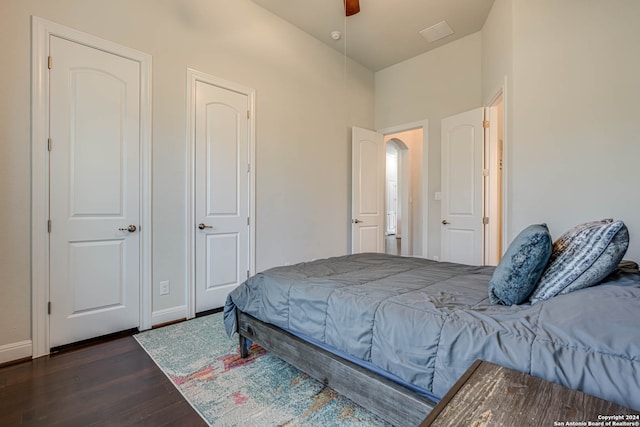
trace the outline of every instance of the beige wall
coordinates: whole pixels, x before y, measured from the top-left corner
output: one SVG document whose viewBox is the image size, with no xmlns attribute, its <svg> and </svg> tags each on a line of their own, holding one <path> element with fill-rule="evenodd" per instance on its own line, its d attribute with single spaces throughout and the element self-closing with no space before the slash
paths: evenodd
<svg viewBox="0 0 640 427">
<path fill-rule="evenodd" d="M 482 104 L 481 89 L 481 73 L 482 43 L 481 32 L 468 36 L 424 54 L 377 72 L 375 76 L 376 128 L 382 129 L 427 119 L 429 123 L 429 146 L 427 171 L 428 175 L 428 210 L 429 222 L 427 226 L 428 242 L 428 257 L 439 256 L 440 252 L 441 206 L 439 201 L 434 200 L 434 193 L 440 190 L 440 122 L 442 118 L 475 108 Z"/>
<path fill-rule="evenodd" d="M 511 239 L 521 229 L 534 222 L 547 222 L 554 238 L 579 222 L 611 217 L 625 221 L 630 230 L 631 244 L 626 257 L 640 262 L 640 193 L 637 186 L 640 181 L 640 140 L 638 129 L 640 122 L 640 56 L 638 52 L 640 4 L 637 0 L 540 0 L 534 1 L 518 0 L 513 2 L 513 79 L 512 116 L 513 134 L 511 144 Z"/>
<path fill-rule="evenodd" d="M 0 16 L 0 52 L 4 58 L 0 73 L 0 223 L 7 225 L 0 228 L 0 346 L 30 339 L 30 91 L 30 16 L 34 15 L 151 54 L 153 58 L 153 311 L 170 309 L 184 304 L 186 269 L 185 205 L 187 148 L 185 137 L 186 67 L 256 89 L 257 269 L 261 270 L 274 265 L 346 253 L 349 247 L 350 126 L 374 127 L 374 74 L 353 62 L 347 62 L 346 82 L 343 56 L 247 0 L 109 0 L 3 0 Z M 156 289 L 160 280 L 171 280 L 171 294 L 161 297 Z"/>
<path fill-rule="evenodd" d="M 492 96 L 503 84 L 505 77 L 509 80 L 512 80 L 513 44 L 513 28 L 512 24 L 513 20 L 512 16 L 513 6 L 512 0 L 494 0 L 494 4 L 488 16 L 482 29 L 482 87 L 483 101 L 488 103 L 488 98 Z"/>
<path fill-rule="evenodd" d="M 512 221 L 512 205 L 508 202 L 513 199 L 512 194 L 512 169 L 513 162 L 511 146 L 513 125 L 510 119 L 513 115 L 513 4 L 512 0 L 496 0 L 488 16 L 482 29 L 482 97 L 484 106 L 489 106 L 498 92 L 502 91 L 504 113 L 507 120 L 505 124 L 503 146 L 503 172 L 504 180 L 503 192 L 504 196 L 503 219 L 504 229 L 502 251 L 506 251 L 507 245 L 514 236 L 511 232 L 513 228 Z"/>
<path fill-rule="evenodd" d="M 505 151 L 506 241 L 510 242 L 520 230 L 532 223 L 547 222 L 554 238 L 579 222 L 610 217 L 624 220 L 631 232 L 631 245 L 626 257 L 640 262 L 640 221 L 640 193 L 635 188 L 640 179 L 640 169 L 636 164 L 640 156 L 640 139 L 636 130 L 640 117 L 640 57 L 638 53 L 640 3 L 636 0 L 615 0 L 608 2 L 597 0 L 496 0 L 481 32 L 376 73 L 376 124 L 379 129 L 428 117 L 430 126 L 429 179 L 429 258 L 440 253 L 439 202 L 432 199 L 440 184 L 440 118 L 489 103 L 490 97 L 506 82 L 505 112 L 506 116 Z"/>
</svg>

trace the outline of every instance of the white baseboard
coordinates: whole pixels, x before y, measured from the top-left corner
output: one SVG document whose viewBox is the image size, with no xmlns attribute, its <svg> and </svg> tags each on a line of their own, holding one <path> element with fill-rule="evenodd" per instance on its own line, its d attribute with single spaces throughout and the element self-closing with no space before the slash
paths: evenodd
<svg viewBox="0 0 640 427">
<path fill-rule="evenodd" d="M 160 310 L 152 312 L 152 320 L 151 324 L 155 326 L 161 324 L 187 318 L 187 309 L 185 304 L 180 306 L 174 307 L 168 309 Z"/>
<path fill-rule="evenodd" d="M 0 346 L 0 363 L 4 363 L 26 358 L 32 356 L 32 349 L 33 349 L 31 340 L 26 340 L 28 341 L 23 341 L 4 345 Z"/>
</svg>

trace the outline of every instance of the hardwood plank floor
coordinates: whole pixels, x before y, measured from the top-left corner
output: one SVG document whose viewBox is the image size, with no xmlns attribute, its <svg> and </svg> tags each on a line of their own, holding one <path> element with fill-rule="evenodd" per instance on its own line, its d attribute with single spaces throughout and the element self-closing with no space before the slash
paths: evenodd
<svg viewBox="0 0 640 427">
<path fill-rule="evenodd" d="M 206 424 L 138 344 L 133 337 L 126 337 L 58 354 L 0 368 L 0 426 L 126 426 L 130 425 L 153 426 L 205 426 Z"/>
</svg>

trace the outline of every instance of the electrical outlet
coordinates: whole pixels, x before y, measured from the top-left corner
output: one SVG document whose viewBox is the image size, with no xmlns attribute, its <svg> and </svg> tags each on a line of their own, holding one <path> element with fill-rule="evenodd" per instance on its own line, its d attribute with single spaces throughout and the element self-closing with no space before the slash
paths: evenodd
<svg viewBox="0 0 640 427">
<path fill-rule="evenodd" d="M 160 289 L 159 291 L 160 295 L 168 295 L 170 292 L 170 282 L 168 281 L 161 281 L 160 284 Z"/>
</svg>

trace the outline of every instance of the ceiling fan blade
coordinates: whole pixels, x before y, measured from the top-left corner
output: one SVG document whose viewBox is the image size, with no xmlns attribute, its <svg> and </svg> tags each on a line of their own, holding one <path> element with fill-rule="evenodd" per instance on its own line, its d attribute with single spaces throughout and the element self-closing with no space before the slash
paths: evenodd
<svg viewBox="0 0 640 427">
<path fill-rule="evenodd" d="M 344 0 L 346 16 L 350 16 L 360 12 L 359 0 Z"/>
</svg>

